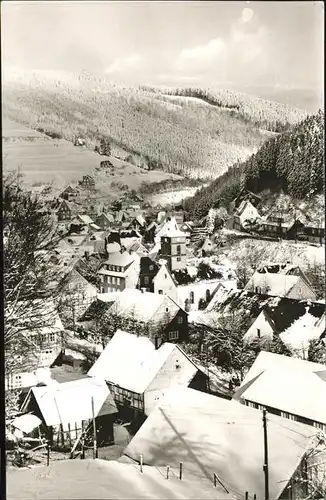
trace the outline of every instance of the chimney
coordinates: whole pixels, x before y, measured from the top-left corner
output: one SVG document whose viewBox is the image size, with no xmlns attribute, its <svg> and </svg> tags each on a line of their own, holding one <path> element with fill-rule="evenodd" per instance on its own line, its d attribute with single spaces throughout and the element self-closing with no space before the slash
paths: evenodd
<svg viewBox="0 0 326 500">
<path fill-rule="evenodd" d="M 155 350 L 158 350 L 158 338 L 156 335 L 154 339 Z"/>
</svg>

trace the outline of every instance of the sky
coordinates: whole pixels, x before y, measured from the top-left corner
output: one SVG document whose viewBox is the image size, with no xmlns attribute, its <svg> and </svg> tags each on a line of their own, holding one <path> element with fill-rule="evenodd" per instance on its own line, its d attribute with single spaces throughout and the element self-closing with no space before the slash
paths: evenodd
<svg viewBox="0 0 326 500">
<path fill-rule="evenodd" d="M 324 36 L 324 7 L 322 2 L 227 1 L 149 2 L 126 1 L 122 2 L 92 2 L 41 2 L 25 2 L 1 1 L 2 63 L 4 68 L 11 66 L 27 69 L 39 69 L 98 72 L 107 74 L 112 80 L 133 84 L 145 84 L 187 86 L 194 85 L 257 89 L 257 93 L 285 91 L 289 94 L 291 90 L 323 94 Z"/>
</svg>

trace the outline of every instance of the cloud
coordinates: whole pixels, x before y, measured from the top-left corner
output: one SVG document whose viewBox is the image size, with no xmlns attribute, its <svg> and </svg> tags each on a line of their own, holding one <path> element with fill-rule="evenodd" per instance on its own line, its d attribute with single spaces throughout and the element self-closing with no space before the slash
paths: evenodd
<svg viewBox="0 0 326 500">
<path fill-rule="evenodd" d="M 241 17 L 240 20 L 241 23 L 244 24 L 248 23 L 253 17 L 254 13 L 252 9 L 248 8 L 244 8 L 242 11 Z"/>
<path fill-rule="evenodd" d="M 253 77 L 258 74 L 266 72 L 269 64 L 269 32 L 265 26 L 259 24 L 259 19 L 255 17 L 252 9 L 245 7 L 241 12 L 237 19 L 230 25 L 229 32 L 222 37 L 217 36 L 203 44 L 191 47 L 185 47 L 180 51 L 175 60 L 173 70 L 178 74 L 180 79 L 192 75 L 209 77 L 215 80 L 231 81 L 243 78 Z"/>
<path fill-rule="evenodd" d="M 180 54 L 180 58 L 185 60 L 204 59 L 211 60 L 224 54 L 226 48 L 225 41 L 221 38 L 216 38 L 203 45 L 187 49 L 183 49 Z"/>
<path fill-rule="evenodd" d="M 136 54 L 130 56 L 116 59 L 105 71 L 105 73 L 112 74 L 120 73 L 124 73 L 140 66 L 140 65 L 143 61 L 143 59 L 140 55 Z"/>
</svg>

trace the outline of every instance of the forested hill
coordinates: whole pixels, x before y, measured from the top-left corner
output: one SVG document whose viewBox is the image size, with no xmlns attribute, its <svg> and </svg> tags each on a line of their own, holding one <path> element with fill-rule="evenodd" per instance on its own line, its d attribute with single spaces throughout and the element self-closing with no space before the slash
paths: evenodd
<svg viewBox="0 0 326 500">
<path fill-rule="evenodd" d="M 320 111 L 316 114 L 308 117 L 289 131 L 272 138 L 265 142 L 259 150 L 244 162 L 236 164 L 220 177 L 214 181 L 208 186 L 198 191 L 195 196 L 185 201 L 185 209 L 194 217 L 201 217 L 205 215 L 211 206 L 221 205 L 227 207 L 244 186 L 257 194 L 267 189 L 273 192 L 283 192 L 295 199 L 303 199 L 322 192 L 324 188 L 324 112 Z"/>
<path fill-rule="evenodd" d="M 105 75 L 75 74 L 63 72 L 4 72 L 2 84 L 2 107 L 4 116 L 32 128 L 72 141 L 75 135 L 83 137 L 88 148 L 92 149 L 101 136 L 110 140 L 113 154 L 138 155 L 144 164 L 188 177 L 203 179 L 216 178 L 236 162 L 244 160 L 255 151 L 272 135 L 297 123 L 308 114 L 304 111 L 243 94 L 225 90 L 209 91 L 198 89 L 159 89 L 118 85 L 106 80 Z"/>
</svg>

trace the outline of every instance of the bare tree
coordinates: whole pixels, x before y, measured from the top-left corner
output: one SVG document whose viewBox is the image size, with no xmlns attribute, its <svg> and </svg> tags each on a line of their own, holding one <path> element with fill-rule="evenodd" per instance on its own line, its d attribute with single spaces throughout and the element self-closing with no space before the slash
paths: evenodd
<svg viewBox="0 0 326 500">
<path fill-rule="evenodd" d="M 43 204 L 35 197 L 22 189 L 22 179 L 20 173 L 11 173 L 3 179 L 3 216 L 4 248 L 4 325 L 5 375 L 8 376 L 17 370 L 24 371 L 32 357 L 36 357 L 40 347 L 39 337 L 34 341 L 29 337 L 31 332 L 39 332 L 43 327 L 53 323 L 56 314 L 55 299 L 59 292 L 62 278 L 61 271 L 49 260 L 49 254 L 56 246 L 60 238 L 56 234 L 54 223 L 49 214 L 44 213 Z"/>
</svg>

